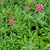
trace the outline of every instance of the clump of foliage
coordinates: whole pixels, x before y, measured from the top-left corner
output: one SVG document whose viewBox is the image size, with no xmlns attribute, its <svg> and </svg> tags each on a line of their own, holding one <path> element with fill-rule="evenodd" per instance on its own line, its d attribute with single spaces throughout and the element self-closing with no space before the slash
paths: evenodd
<svg viewBox="0 0 50 50">
<path fill-rule="evenodd" d="M 1 1 L 0 4 L 0 50 L 50 50 L 50 0 L 34 0 L 34 2 L 31 2 L 28 0 L 29 1 L 25 0 L 0 0 Z M 35 5 L 36 5 L 39 4 L 41 5 L 42 3 L 44 7 L 44 10 L 38 11 L 36 11 L 36 9 Z M 13 19 L 13 16 L 15 16 L 14 18 L 15 24 L 13 21 L 11 26 L 10 24 L 9 26 L 9 24 L 8 20 L 11 19 Z M 31 9 L 30 10 L 26 10 L 25 7 L 25 6 L 29 6 Z"/>
</svg>

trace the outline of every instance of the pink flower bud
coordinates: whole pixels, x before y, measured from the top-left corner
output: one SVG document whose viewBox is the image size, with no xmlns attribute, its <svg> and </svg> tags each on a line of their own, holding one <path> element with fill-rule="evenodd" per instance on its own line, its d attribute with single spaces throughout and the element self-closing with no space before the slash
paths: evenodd
<svg viewBox="0 0 50 50">
<path fill-rule="evenodd" d="M 34 0 L 31 0 L 31 2 L 34 2 Z"/>
<path fill-rule="evenodd" d="M 15 17 L 16 16 L 13 16 L 13 20 Z"/>
</svg>

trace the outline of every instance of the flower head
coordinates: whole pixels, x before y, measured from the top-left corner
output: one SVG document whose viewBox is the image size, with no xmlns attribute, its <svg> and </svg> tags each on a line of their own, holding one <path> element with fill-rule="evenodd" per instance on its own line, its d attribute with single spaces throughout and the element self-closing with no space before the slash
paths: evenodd
<svg viewBox="0 0 50 50">
<path fill-rule="evenodd" d="M 43 5 L 41 4 L 42 5 L 36 4 L 38 5 L 35 5 L 37 11 L 40 11 L 44 9 Z"/>
<path fill-rule="evenodd" d="M 14 21 L 14 17 L 16 16 L 13 16 L 13 19 L 9 19 L 8 21 L 10 26 L 11 25 L 13 24 L 11 23 L 16 23 L 16 21 Z"/>
<path fill-rule="evenodd" d="M 31 8 L 27 6 L 25 8 L 28 10 Z"/>
<path fill-rule="evenodd" d="M 31 2 L 34 2 L 34 0 L 31 0 Z"/>
</svg>

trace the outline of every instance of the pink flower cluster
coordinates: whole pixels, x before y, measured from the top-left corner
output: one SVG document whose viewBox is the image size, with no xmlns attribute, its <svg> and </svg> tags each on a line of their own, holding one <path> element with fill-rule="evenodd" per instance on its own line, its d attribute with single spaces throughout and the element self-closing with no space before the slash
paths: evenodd
<svg viewBox="0 0 50 50">
<path fill-rule="evenodd" d="M 31 8 L 27 6 L 25 8 L 28 10 Z"/>
<path fill-rule="evenodd" d="M 36 4 L 38 5 L 35 5 L 37 11 L 40 11 L 44 9 L 43 5 L 41 4 L 42 5 Z"/>
<path fill-rule="evenodd" d="M 41 3 L 41 5 L 37 4 L 38 5 L 35 5 L 37 11 L 40 11 L 44 9 L 44 7 Z M 32 9 L 28 6 L 25 6 L 26 11 L 27 10 L 28 10 Z M 31 0 L 31 2 L 34 2 L 34 0 Z"/>
<path fill-rule="evenodd" d="M 13 16 L 13 19 L 9 19 L 9 21 L 8 19 L 9 25 L 12 25 L 13 21 L 15 23 L 17 21 L 14 21 L 14 17 L 16 16 Z"/>
</svg>

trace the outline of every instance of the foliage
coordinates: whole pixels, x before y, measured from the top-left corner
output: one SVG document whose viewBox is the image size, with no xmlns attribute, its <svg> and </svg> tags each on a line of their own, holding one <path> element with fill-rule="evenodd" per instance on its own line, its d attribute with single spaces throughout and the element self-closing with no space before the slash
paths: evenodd
<svg viewBox="0 0 50 50">
<path fill-rule="evenodd" d="M 32 4 L 30 1 L 20 0 L 3 0 L 0 4 L 0 50 L 48 50 L 46 49 L 50 50 L 50 0 L 34 0 L 34 1 Z M 44 10 L 40 11 L 36 11 L 35 9 L 37 8 L 34 6 L 38 4 L 43 4 L 44 6 Z M 12 18 L 14 17 L 12 16 L 15 16 L 14 20 L 17 22 L 12 24 L 14 25 L 8 25 L 8 20 Z M 30 10 L 26 10 L 25 7 L 25 6 L 29 6 L 31 9 Z M 8 14 L 9 11 L 13 12 L 10 14 Z"/>
</svg>

